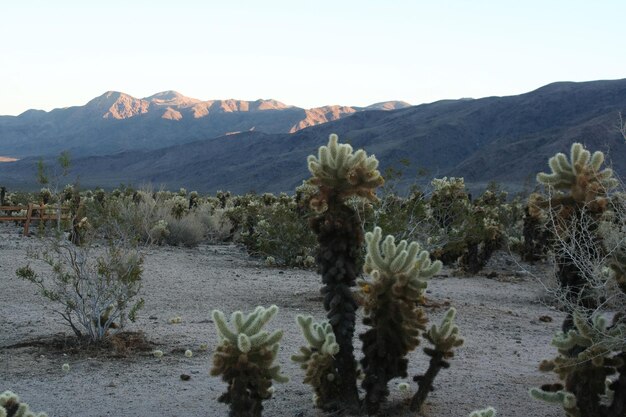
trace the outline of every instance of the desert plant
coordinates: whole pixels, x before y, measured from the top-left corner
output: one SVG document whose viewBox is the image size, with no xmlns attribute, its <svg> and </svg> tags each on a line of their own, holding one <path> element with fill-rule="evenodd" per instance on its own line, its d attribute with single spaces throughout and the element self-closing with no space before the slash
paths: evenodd
<svg viewBox="0 0 626 417">
<path fill-rule="evenodd" d="M 333 408 L 355 410 L 359 408 L 359 401 L 356 383 L 356 367 L 353 349 L 353 338 L 357 305 L 350 289 L 355 283 L 359 269 L 358 260 L 360 259 L 363 240 L 363 230 L 354 209 L 346 204 L 347 198 L 358 197 L 371 201 L 376 201 L 375 189 L 385 182 L 377 169 L 379 163 L 374 156 L 368 156 L 362 149 L 355 152 L 349 144 L 339 144 L 337 135 L 331 134 L 327 145 L 319 148 L 317 157 L 312 155 L 308 156 L 308 168 L 312 175 L 308 183 L 316 188 L 309 201 L 311 206 L 318 214 L 311 219 L 311 226 L 317 237 L 319 245 L 317 260 L 323 283 L 324 307 L 328 312 L 327 317 L 332 326 L 340 350 L 335 359 L 335 364 L 339 378 L 339 398 L 332 399 L 326 408 Z"/>
<path fill-rule="evenodd" d="M 296 204 L 290 199 L 289 203 L 275 202 L 260 208 L 259 219 L 254 228 L 253 237 L 253 247 L 247 248 L 251 253 L 265 257 L 272 256 L 277 260 L 278 264 L 294 266 L 304 266 L 297 259 L 302 260 L 311 255 L 316 245 L 314 234 L 308 226 L 307 219 L 298 212 Z"/>
<path fill-rule="evenodd" d="M 426 355 L 430 356 L 429 366 L 426 372 L 422 375 L 418 375 L 413 378 L 418 384 L 419 387 L 417 392 L 411 400 L 411 410 L 420 412 L 429 392 L 433 390 L 433 381 L 441 369 L 447 369 L 450 365 L 448 360 L 454 356 L 453 349 L 462 345 L 465 341 L 458 335 L 459 329 L 454 323 L 454 319 L 456 315 L 456 310 L 452 308 L 447 311 L 440 326 L 432 325 L 425 337 L 433 346 L 432 348 L 426 347 L 424 351 Z"/>
<path fill-rule="evenodd" d="M 43 297 L 55 303 L 60 308 L 54 308 L 79 338 L 86 338 L 91 342 L 100 342 L 108 336 L 110 330 L 123 328 L 126 319 L 135 320 L 136 313 L 143 305 L 143 299 L 135 300 L 141 287 L 142 259 L 138 252 L 123 245 L 119 242 L 110 242 L 103 254 L 93 255 L 94 247 L 89 243 L 77 246 L 66 240 L 52 240 L 47 243 L 47 247 L 42 254 L 36 253 L 29 254 L 34 258 L 41 259 L 52 268 L 47 278 L 42 278 L 28 265 L 17 270 L 16 274 L 21 278 L 28 280 L 38 287 Z"/>
<path fill-rule="evenodd" d="M 576 142 L 571 148 L 570 159 L 560 153 L 549 159 L 552 174 L 539 174 L 536 180 L 548 186 L 550 194 L 542 199 L 536 198 L 536 205 L 547 212 L 554 241 L 553 248 L 556 258 L 557 275 L 560 285 L 558 295 L 567 312 L 562 331 L 555 336 L 552 343 L 559 350 L 559 356 L 553 360 L 541 362 L 540 370 L 556 372 L 562 382 L 531 390 L 532 397 L 561 405 L 569 417 L 617 417 L 626 414 L 626 294 L 621 273 L 625 267 L 624 260 L 620 255 L 626 242 L 626 204 L 616 195 L 610 196 L 608 192 L 618 184 L 610 169 L 601 170 L 604 159 L 602 152 L 592 154 Z"/>
<path fill-rule="evenodd" d="M 47 414 L 43 412 L 37 413 L 31 411 L 28 404 L 20 401 L 19 396 L 10 391 L 4 391 L 0 396 L 0 417 L 47 417 Z"/>
<path fill-rule="evenodd" d="M 262 401 L 272 397 L 272 381 L 281 382 L 287 382 L 288 378 L 281 374 L 279 365 L 274 365 L 274 361 L 277 355 L 283 332 L 279 330 L 269 333 L 262 328 L 278 313 L 278 307 L 274 305 L 267 309 L 259 306 L 252 312 L 247 315 L 238 310 L 232 314 L 229 324 L 223 312 L 215 309 L 212 314 L 219 338 L 219 343 L 214 354 L 211 375 L 216 376 L 221 375 L 223 380 L 228 384 L 228 390 L 219 397 L 218 401 L 228 404 L 230 408 L 229 417 L 261 417 L 263 408 Z"/>
<path fill-rule="evenodd" d="M 324 321 L 320 323 L 314 322 L 312 316 L 307 316 L 297 315 L 297 322 L 302 330 L 303 334 L 308 345 L 300 348 L 301 353 L 298 355 L 293 355 L 291 359 L 295 362 L 300 363 L 302 369 L 305 370 L 305 377 L 303 382 L 312 386 L 315 392 L 314 401 L 316 406 L 323 409 L 333 402 L 333 400 L 339 397 L 339 391 L 340 387 L 338 384 L 339 379 L 336 373 L 336 368 L 334 364 L 334 357 L 339 351 L 339 346 L 336 342 L 332 327 L 328 321 Z"/>
<path fill-rule="evenodd" d="M 369 414 L 375 414 L 389 393 L 388 382 L 395 377 L 407 377 L 408 353 L 416 348 L 420 341 L 420 332 L 425 331 L 427 320 L 425 312 L 418 305 L 422 300 L 423 291 L 427 285 L 425 280 L 438 272 L 441 268 L 441 261 L 431 263 L 428 252 L 422 251 L 420 246 L 416 241 L 409 244 L 404 240 L 396 244 L 393 236 L 387 236 L 381 246 L 382 230 L 378 227 L 366 234 L 367 252 L 363 271 L 371 277 L 359 280 L 360 293 L 359 298 L 365 313 L 364 324 L 371 328 L 359 336 L 363 343 L 364 358 L 360 361 L 365 375 L 362 385 L 366 391 L 365 406 Z"/>
</svg>

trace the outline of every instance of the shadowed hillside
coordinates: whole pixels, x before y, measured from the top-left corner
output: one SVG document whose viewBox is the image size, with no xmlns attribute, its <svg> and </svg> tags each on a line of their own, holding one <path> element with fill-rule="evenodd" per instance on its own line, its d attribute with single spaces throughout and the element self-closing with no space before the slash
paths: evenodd
<svg viewBox="0 0 626 417">
<path fill-rule="evenodd" d="M 400 167 L 403 160 L 410 162 L 402 181 L 404 185 L 414 181 L 419 170 L 428 170 L 424 180 L 445 175 L 464 176 L 469 184 L 477 186 L 495 180 L 511 188 L 519 188 L 528 178 L 534 185 L 534 173 L 547 169 L 546 160 L 556 152 L 567 152 L 573 141 L 583 142 L 588 149 L 604 150 L 619 175 L 626 176 L 626 144 L 616 128 L 619 110 L 626 114 L 626 80 L 578 83 L 555 83 L 519 96 L 494 97 L 472 100 L 448 100 L 391 111 L 376 111 L 358 112 L 344 118 L 288 134 L 274 134 L 250 132 L 211 139 L 150 151 L 120 153 L 116 155 L 78 159 L 73 162 L 74 173 L 84 186 L 116 186 L 121 183 L 139 184 L 149 182 L 173 188 L 181 186 L 202 191 L 226 189 L 236 192 L 290 191 L 308 176 L 304 159 L 326 141 L 330 132 L 338 133 L 341 139 L 376 155 L 384 168 L 389 166 Z M 17 162 L 0 164 L 0 176 L 7 184 L 33 185 L 35 159 L 25 159 Z"/>
</svg>

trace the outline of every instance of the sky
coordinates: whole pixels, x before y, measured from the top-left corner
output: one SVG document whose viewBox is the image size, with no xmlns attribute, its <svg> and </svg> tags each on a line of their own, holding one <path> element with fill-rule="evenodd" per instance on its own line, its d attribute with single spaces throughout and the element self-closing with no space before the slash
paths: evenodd
<svg viewBox="0 0 626 417">
<path fill-rule="evenodd" d="M 455 98 L 511 95 L 527 92 L 554 81 L 582 81 L 626 78 L 626 38 L 625 31 L 626 1 L 620 0 L 523 0 L 458 0 L 454 1 L 388 0 L 313 0 L 203 1 L 83 0 L 0 0 L 0 115 L 15 115 L 32 108 L 45 110 L 83 104 L 109 90 L 121 91 L 140 98 L 168 89 L 199 99 L 272 99 L 307 108 L 331 104 L 362 106 L 386 100 L 403 100 L 415 104 Z"/>
</svg>

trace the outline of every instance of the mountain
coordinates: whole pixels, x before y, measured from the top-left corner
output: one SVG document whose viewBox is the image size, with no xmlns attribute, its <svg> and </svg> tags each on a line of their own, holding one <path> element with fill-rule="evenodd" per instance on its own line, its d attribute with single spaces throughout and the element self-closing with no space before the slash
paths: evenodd
<svg viewBox="0 0 626 417">
<path fill-rule="evenodd" d="M 434 177 L 463 176 L 471 187 L 477 188 L 494 179 L 512 190 L 521 188 L 525 182 L 534 185 L 536 172 L 549 170 L 546 160 L 557 152 L 568 152 L 572 142 L 580 141 L 590 149 L 604 151 L 617 173 L 626 179 L 626 143 L 616 128 L 619 111 L 626 115 L 626 79 L 578 83 L 564 82 L 555 83 L 518 96 L 447 100 L 389 111 L 375 110 L 354 112 L 348 116 L 291 133 L 266 133 L 253 131 L 197 141 L 155 150 L 127 151 L 112 155 L 74 159 L 70 178 L 78 178 L 81 185 L 114 187 L 122 183 L 140 185 L 144 183 L 164 184 L 168 188 L 184 187 L 204 192 L 226 189 L 239 193 L 254 190 L 258 192 L 291 191 L 309 176 L 305 156 L 315 153 L 320 145 L 326 144 L 330 133 L 339 133 L 340 140 L 365 149 L 379 158 L 383 172 L 387 167 L 404 168 L 404 175 L 398 184 L 403 188 L 417 179 L 425 183 Z M 0 164 L 0 181 L 13 186 L 34 186 L 36 158 L 27 158 L 16 162 Z M 427 175 L 418 178 L 418 173 L 425 170 Z"/>
<path fill-rule="evenodd" d="M 175 91 L 165 91 L 140 99 L 121 92 L 109 91 L 83 105 L 49 111 L 29 110 L 18 116 L 0 116 L 0 155 L 20 158 L 30 156 L 52 155 L 68 149 L 73 156 L 99 155 L 131 150 L 149 150 L 221 136 L 232 133 L 255 130 L 267 133 L 287 133 L 345 117 L 356 112 L 382 108 L 390 110 L 409 104 L 402 102 L 390 101 L 362 108 L 342 106 L 327 106 L 318 108 L 304 109 L 288 105 L 275 100 L 246 101 L 233 99 L 204 101 L 187 97 Z"/>
</svg>

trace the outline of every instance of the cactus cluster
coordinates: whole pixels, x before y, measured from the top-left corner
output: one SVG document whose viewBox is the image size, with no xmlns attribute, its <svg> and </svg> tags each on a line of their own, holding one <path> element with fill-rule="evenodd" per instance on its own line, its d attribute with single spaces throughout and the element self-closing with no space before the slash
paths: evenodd
<svg viewBox="0 0 626 417">
<path fill-rule="evenodd" d="M 293 361 L 299 363 L 305 374 L 304 383 L 309 384 L 313 387 L 315 394 L 315 405 L 323 409 L 334 399 L 338 398 L 339 394 L 338 390 L 340 386 L 340 377 L 334 363 L 334 356 L 338 353 L 340 348 L 336 341 L 332 327 L 327 320 L 320 323 L 314 322 L 312 316 L 306 316 L 298 315 L 297 321 L 308 344 L 300 348 L 301 354 L 290 357 Z"/>
<path fill-rule="evenodd" d="M 272 381 L 281 382 L 287 382 L 288 378 L 280 373 L 280 367 L 274 363 L 279 347 L 279 342 L 283 334 L 280 329 L 270 333 L 262 329 L 278 312 L 278 307 L 274 305 L 266 309 L 260 306 L 248 314 L 238 311 L 232 313 L 229 323 L 223 312 L 214 309 L 212 316 L 219 336 L 220 342 L 215 351 L 211 375 L 216 376 L 221 375 L 223 380 L 228 384 L 228 390 L 217 400 L 230 405 L 230 417 L 260 417 L 263 409 L 262 401 L 271 398 L 273 392 Z"/>
<path fill-rule="evenodd" d="M 47 414 L 43 412 L 37 413 L 30 411 L 28 403 L 20 402 L 19 396 L 10 391 L 4 391 L 0 396 L 0 417 L 47 417 Z"/>
</svg>

